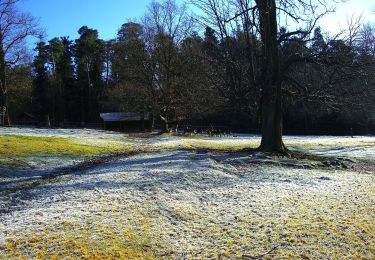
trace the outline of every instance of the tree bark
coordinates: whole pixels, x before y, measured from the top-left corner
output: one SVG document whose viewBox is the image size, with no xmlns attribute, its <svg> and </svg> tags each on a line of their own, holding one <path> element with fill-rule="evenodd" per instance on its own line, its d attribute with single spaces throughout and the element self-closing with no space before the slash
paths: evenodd
<svg viewBox="0 0 375 260">
<path fill-rule="evenodd" d="M 260 29 L 262 44 L 263 61 L 261 73 L 262 87 L 261 113 L 262 119 L 261 127 L 262 135 L 261 145 L 260 145 L 259 149 L 266 152 L 273 152 L 282 153 L 286 151 L 285 147 L 282 140 L 282 113 L 281 90 L 281 80 L 280 61 L 277 37 L 277 26 L 276 5 L 275 0 L 256 0 L 259 12 Z"/>
<path fill-rule="evenodd" d="M 9 112 L 8 101 L 8 90 L 6 78 L 6 68 L 5 57 L 4 53 L 1 48 L 0 53 L 0 78 L 1 90 L 0 109 L 3 109 L 3 107 L 6 107 L 4 118 L 4 124 L 5 126 L 9 126 L 10 124 Z"/>
<path fill-rule="evenodd" d="M 42 117 L 44 117 L 43 123 L 44 121 L 44 126 L 48 128 L 51 128 L 50 117 L 49 119 L 49 114 L 46 114 Z"/>
<path fill-rule="evenodd" d="M 168 133 L 169 131 L 169 124 L 167 119 L 162 121 L 164 122 L 164 127 L 163 132 L 164 132 Z"/>
<path fill-rule="evenodd" d="M 281 84 L 267 87 L 271 93 L 265 94 L 262 99 L 262 113 L 261 111 L 262 119 L 262 137 L 261 144 L 259 149 L 266 152 L 273 152 L 282 153 L 286 151 L 285 145 L 283 144 L 282 137 L 282 132 L 283 128 L 282 119 L 281 93 L 281 92 Z"/>
</svg>

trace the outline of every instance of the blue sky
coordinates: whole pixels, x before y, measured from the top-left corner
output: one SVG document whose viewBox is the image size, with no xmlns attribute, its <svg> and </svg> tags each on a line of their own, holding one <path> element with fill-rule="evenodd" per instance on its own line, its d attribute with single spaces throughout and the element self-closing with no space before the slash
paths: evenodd
<svg viewBox="0 0 375 260">
<path fill-rule="evenodd" d="M 130 20 L 140 18 L 146 11 L 151 0 L 22 0 L 19 8 L 23 11 L 29 12 L 34 16 L 39 18 L 41 27 L 46 31 L 47 40 L 59 36 L 68 36 L 72 39 L 78 38 L 78 30 L 81 26 L 86 25 L 99 31 L 99 34 L 102 39 L 109 39 L 114 38 L 119 27 L 124 23 Z M 324 29 L 332 31 L 338 30 L 339 25 L 345 26 L 346 17 L 351 15 L 353 12 L 357 15 L 363 13 L 364 19 L 375 23 L 375 14 L 371 11 L 375 9 L 375 0 L 350 0 L 349 3 L 337 5 L 337 13 L 325 17 L 320 24 Z M 181 3 L 184 0 L 176 0 Z"/>
<path fill-rule="evenodd" d="M 58 36 L 69 36 L 73 39 L 78 37 L 78 29 L 84 25 L 98 30 L 101 38 L 106 39 L 114 38 L 119 27 L 124 23 L 131 19 L 141 17 L 146 11 L 151 0 L 23 0 L 18 7 L 23 11 L 29 12 L 34 16 L 39 18 L 41 27 L 45 29 L 48 39 Z"/>
</svg>

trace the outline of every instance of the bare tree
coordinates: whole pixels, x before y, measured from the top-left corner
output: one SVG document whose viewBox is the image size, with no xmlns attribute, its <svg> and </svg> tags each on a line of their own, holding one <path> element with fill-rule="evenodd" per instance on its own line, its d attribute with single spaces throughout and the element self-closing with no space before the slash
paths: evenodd
<svg viewBox="0 0 375 260">
<path fill-rule="evenodd" d="M 363 25 L 360 31 L 360 46 L 361 50 L 365 52 L 370 55 L 375 56 L 375 25 L 368 24 L 364 24 L 366 25 Z"/>
<path fill-rule="evenodd" d="M 162 3 L 154 2 L 150 4 L 148 12 L 143 19 L 145 47 L 150 58 L 144 65 L 146 69 L 149 80 L 148 87 L 155 104 L 154 113 L 158 114 L 164 123 L 165 131 L 169 128 L 168 124 L 174 116 L 174 111 L 177 105 L 179 95 L 177 78 L 181 67 L 178 50 L 184 40 L 192 33 L 193 25 L 193 21 L 188 12 L 186 5 L 178 5 L 175 0 L 167 0 Z"/>
<path fill-rule="evenodd" d="M 37 21 L 31 15 L 17 11 L 17 4 L 20 0 L 0 0 L 0 91 L 0 107 L 6 107 L 9 112 L 8 101 L 8 90 L 9 90 L 7 81 L 8 77 L 8 70 L 13 66 L 19 63 L 27 57 L 26 39 L 30 36 L 37 36 L 41 34 L 40 30 L 37 29 Z M 10 123 L 9 114 L 7 111 L 6 121 L 6 125 Z"/>
<path fill-rule="evenodd" d="M 294 63 L 305 61 L 314 57 L 307 56 L 306 52 L 302 51 L 305 44 L 311 40 L 311 34 L 317 23 L 320 18 L 333 10 L 328 1 L 322 0 L 244 0 L 227 1 L 219 0 L 192 0 L 191 2 L 204 11 L 206 15 L 206 21 L 215 21 L 216 25 L 220 29 L 220 33 L 225 33 L 228 27 L 235 25 L 240 24 L 259 39 L 261 43 L 260 65 L 259 74 L 254 85 L 258 88 L 261 93 L 260 109 L 262 138 L 260 149 L 269 152 L 279 152 L 284 153 L 288 151 L 282 141 L 282 83 L 288 79 L 290 84 L 300 87 L 297 81 L 285 77 L 285 76 Z M 285 58 L 281 59 L 280 52 L 280 47 L 288 43 L 294 43 L 300 44 L 301 48 L 297 48 Z M 230 9 L 222 6 L 227 3 L 231 4 Z M 285 28 L 293 28 L 289 32 Z"/>
<path fill-rule="evenodd" d="M 363 24 L 363 15 L 355 16 L 354 14 L 349 17 L 347 17 L 346 22 L 346 28 L 341 31 L 343 32 L 341 32 L 344 36 L 344 38 L 347 43 L 350 47 L 353 47 L 360 41 L 361 37 L 361 32 Z"/>
</svg>

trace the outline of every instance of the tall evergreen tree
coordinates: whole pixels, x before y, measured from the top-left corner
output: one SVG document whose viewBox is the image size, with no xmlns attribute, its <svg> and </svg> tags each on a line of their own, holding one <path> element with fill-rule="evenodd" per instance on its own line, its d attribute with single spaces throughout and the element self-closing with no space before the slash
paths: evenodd
<svg viewBox="0 0 375 260">
<path fill-rule="evenodd" d="M 48 48 L 45 42 L 42 41 L 37 44 L 36 50 L 37 54 L 34 60 L 33 65 L 34 65 L 35 77 L 33 83 L 33 100 L 34 110 L 39 119 L 41 126 L 51 127 L 49 115 L 50 107 L 49 79 L 47 65 L 49 61 L 49 57 Z"/>
<path fill-rule="evenodd" d="M 75 54 L 77 69 L 77 83 L 80 90 L 81 102 L 80 100 L 81 114 L 81 123 L 83 124 L 87 121 L 95 122 L 98 117 L 99 107 L 98 99 L 103 93 L 103 84 L 102 75 L 104 68 L 103 56 L 104 50 L 104 42 L 98 38 L 98 31 L 87 27 L 88 26 L 82 26 L 78 31 L 80 38 L 76 40 L 75 49 Z"/>
<path fill-rule="evenodd" d="M 51 113 L 52 118 L 62 124 L 64 120 L 65 106 L 64 91 L 64 87 L 60 71 L 61 61 L 64 54 L 64 47 L 62 43 L 60 38 L 54 38 L 49 41 L 48 49 L 49 59 L 49 65 L 51 69 L 50 83 L 51 89 Z"/>
<path fill-rule="evenodd" d="M 68 38 L 70 37 L 62 37 L 60 38 L 63 49 L 63 53 L 59 61 L 57 68 L 58 73 L 59 73 L 63 90 L 62 96 L 63 100 L 64 112 L 61 116 L 64 121 L 66 119 L 74 121 L 79 120 L 76 118 L 78 109 L 77 104 L 79 104 L 79 92 L 76 87 L 75 83 L 75 79 L 73 59 L 74 54 L 73 51 L 73 41 Z"/>
</svg>

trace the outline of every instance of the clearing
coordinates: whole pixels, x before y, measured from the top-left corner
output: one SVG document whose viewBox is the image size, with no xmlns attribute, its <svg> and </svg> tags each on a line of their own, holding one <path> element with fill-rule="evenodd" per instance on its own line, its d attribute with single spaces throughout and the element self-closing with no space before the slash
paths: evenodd
<svg viewBox="0 0 375 260">
<path fill-rule="evenodd" d="M 262 154 L 245 150 L 257 147 L 261 139 L 255 135 L 239 135 L 235 137 L 191 137 L 157 136 L 144 138 L 97 130 L 2 128 L 0 132 L 0 259 L 19 258 L 53 258 L 128 259 L 250 259 L 258 258 L 275 259 L 285 258 L 375 259 L 375 137 L 335 137 L 285 136 L 286 145 L 294 151 L 305 152 L 325 157 L 319 160 L 307 159 L 293 159 Z"/>
</svg>

